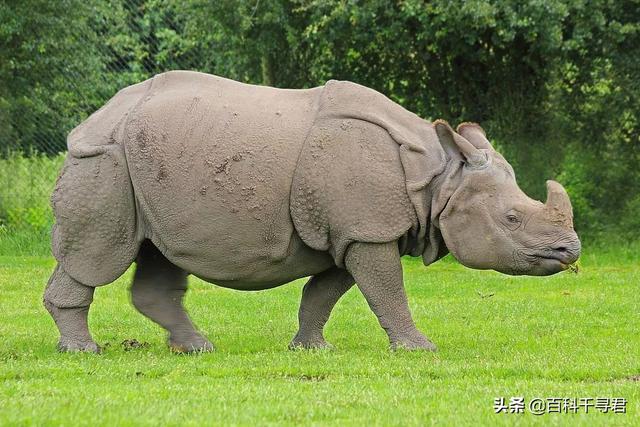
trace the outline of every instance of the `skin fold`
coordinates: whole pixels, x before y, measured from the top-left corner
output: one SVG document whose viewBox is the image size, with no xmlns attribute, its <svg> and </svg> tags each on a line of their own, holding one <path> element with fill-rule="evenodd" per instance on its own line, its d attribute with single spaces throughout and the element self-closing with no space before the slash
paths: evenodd
<svg viewBox="0 0 640 427">
<path fill-rule="evenodd" d="M 335 304 L 355 283 L 389 337 L 391 348 L 435 350 L 435 346 L 417 329 L 409 311 L 400 261 L 402 255 L 421 256 L 426 266 L 450 252 L 466 267 L 496 270 L 506 274 L 547 275 L 563 271 L 580 257 L 580 242 L 574 230 L 570 199 L 560 184 L 548 180 L 546 204 L 530 199 L 518 188 L 512 167 L 492 147 L 479 124 L 463 123 L 455 131 L 445 121 L 427 122 L 375 91 L 349 82 L 330 81 L 320 88 L 289 90 L 249 85 L 201 73 L 178 71 L 165 73 L 121 91 L 68 135 L 69 152 L 51 199 L 56 219 L 52 235 L 52 248 L 57 264 L 45 290 L 44 303 L 60 331 L 59 350 L 100 352 L 89 331 L 87 317 L 95 287 L 114 282 L 134 261 L 137 265 L 131 289 L 132 302 L 140 312 L 167 330 L 169 347 L 178 352 L 208 351 L 214 348 L 190 320 L 182 304 L 189 273 L 220 286 L 246 291 L 268 289 L 310 275 L 302 293 L 298 330 L 289 348 L 325 348 L 323 329 Z"/>
</svg>

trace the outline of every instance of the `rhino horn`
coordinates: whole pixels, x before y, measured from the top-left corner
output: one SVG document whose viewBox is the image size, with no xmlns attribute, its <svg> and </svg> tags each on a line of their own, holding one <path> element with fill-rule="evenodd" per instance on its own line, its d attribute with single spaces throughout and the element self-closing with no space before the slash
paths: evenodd
<svg viewBox="0 0 640 427">
<path fill-rule="evenodd" d="M 572 206 L 568 194 L 562 185 L 557 182 L 549 179 L 546 183 L 547 187 L 547 197 L 546 206 L 554 220 L 555 221 L 564 223 L 569 226 L 572 226 L 573 221 Z"/>
<path fill-rule="evenodd" d="M 472 145 L 478 149 L 493 149 L 490 143 L 486 137 L 486 133 L 478 123 L 467 122 L 459 124 L 456 130 L 459 134 L 468 140 Z"/>
</svg>

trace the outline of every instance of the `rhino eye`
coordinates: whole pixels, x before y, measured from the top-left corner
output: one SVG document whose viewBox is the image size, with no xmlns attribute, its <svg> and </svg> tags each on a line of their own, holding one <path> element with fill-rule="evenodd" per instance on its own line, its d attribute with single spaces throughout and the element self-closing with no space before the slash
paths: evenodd
<svg viewBox="0 0 640 427">
<path fill-rule="evenodd" d="M 509 223 L 516 224 L 520 222 L 519 218 L 516 215 L 510 214 L 507 215 L 507 220 Z"/>
</svg>

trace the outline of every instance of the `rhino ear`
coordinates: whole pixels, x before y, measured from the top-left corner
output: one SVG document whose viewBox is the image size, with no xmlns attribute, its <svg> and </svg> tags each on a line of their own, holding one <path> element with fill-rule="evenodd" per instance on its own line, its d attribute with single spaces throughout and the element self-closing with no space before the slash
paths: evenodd
<svg viewBox="0 0 640 427">
<path fill-rule="evenodd" d="M 440 142 L 446 153 L 451 158 L 461 157 L 469 167 L 476 168 L 480 168 L 485 166 L 487 162 L 487 158 L 485 154 L 480 151 L 464 137 L 456 133 L 446 121 L 438 119 L 433 123 Z"/>
<path fill-rule="evenodd" d="M 472 145 L 478 149 L 493 149 L 490 143 L 486 137 L 486 134 L 482 127 L 476 123 L 468 122 L 464 122 L 457 126 L 456 132 L 469 141 Z"/>
</svg>

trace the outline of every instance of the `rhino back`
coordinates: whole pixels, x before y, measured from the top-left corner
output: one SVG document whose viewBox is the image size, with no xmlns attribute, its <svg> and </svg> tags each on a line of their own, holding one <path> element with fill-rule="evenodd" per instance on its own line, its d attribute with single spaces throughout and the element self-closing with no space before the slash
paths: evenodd
<svg viewBox="0 0 640 427">
<path fill-rule="evenodd" d="M 124 135 L 128 165 L 146 234 L 172 262 L 192 273 L 219 284 L 236 281 L 275 283 L 311 273 L 313 263 L 300 262 L 300 257 L 314 258 L 315 253 L 304 245 L 294 231 L 289 212 L 289 197 L 292 178 L 301 148 L 316 114 L 320 88 L 307 90 L 285 90 L 249 85 L 205 74 L 190 72 L 171 72 L 154 77 L 142 101 L 136 107 L 127 122 Z M 322 261 L 317 268 L 326 268 L 327 260 L 321 256 Z"/>
</svg>

